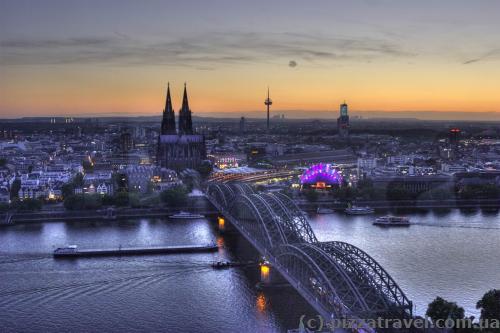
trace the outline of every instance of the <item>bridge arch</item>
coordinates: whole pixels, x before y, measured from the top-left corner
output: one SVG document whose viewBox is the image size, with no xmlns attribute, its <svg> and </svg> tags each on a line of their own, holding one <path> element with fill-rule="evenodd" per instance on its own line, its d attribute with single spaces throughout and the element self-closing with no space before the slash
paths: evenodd
<svg viewBox="0 0 500 333">
<path fill-rule="evenodd" d="M 281 244 L 286 243 L 286 237 L 281 225 L 277 220 L 278 218 L 270 206 L 257 194 L 252 194 L 250 195 L 238 195 L 228 209 L 229 214 L 234 218 L 238 219 L 242 227 L 254 237 L 255 241 L 261 243 L 267 250 Z"/>
<path fill-rule="evenodd" d="M 375 260 L 362 250 L 350 244 L 342 242 L 319 242 L 316 237 L 305 215 L 289 197 L 280 193 L 257 193 L 247 184 L 229 183 L 231 184 L 211 184 L 207 190 L 208 198 L 249 241 L 256 247 L 259 252 L 270 260 L 276 267 L 322 315 L 353 318 L 393 318 L 410 317 L 412 313 L 412 304 L 394 280 Z"/>
<path fill-rule="evenodd" d="M 233 190 L 234 194 L 236 195 L 240 194 L 245 195 L 255 194 L 255 190 L 250 185 L 246 183 L 236 182 L 231 182 L 233 183 L 229 183 L 229 187 Z"/>
<path fill-rule="evenodd" d="M 273 252 L 280 266 L 285 267 L 288 274 L 292 275 L 300 284 L 302 288 L 306 289 L 309 297 L 320 303 L 324 308 L 336 318 L 359 316 L 361 318 L 365 318 L 366 314 L 370 310 L 363 297 L 359 292 L 356 286 L 342 266 L 326 253 L 316 244 L 303 243 L 299 244 L 286 244 L 277 249 Z"/>
<path fill-rule="evenodd" d="M 281 224 L 286 236 L 287 243 L 298 243 L 307 242 L 312 243 L 318 241 L 305 216 L 289 198 L 284 195 L 278 193 L 274 194 L 269 193 L 267 194 L 259 194 L 271 207 L 278 218 L 277 222 Z"/>
<path fill-rule="evenodd" d="M 370 311 L 382 314 L 387 314 L 396 315 L 400 317 L 406 317 L 411 316 L 412 308 L 412 303 L 407 297 L 395 281 L 383 267 L 374 259 L 365 252 L 355 246 L 344 242 L 334 241 L 319 243 L 318 245 L 331 256 L 334 257 L 345 270 L 350 272 L 354 279 L 358 289 L 370 306 Z"/>
<path fill-rule="evenodd" d="M 215 203 L 224 208 L 229 206 L 229 205 L 234 198 L 235 194 L 232 188 L 226 184 L 222 183 L 210 183 L 207 188 L 207 194 Z"/>
</svg>

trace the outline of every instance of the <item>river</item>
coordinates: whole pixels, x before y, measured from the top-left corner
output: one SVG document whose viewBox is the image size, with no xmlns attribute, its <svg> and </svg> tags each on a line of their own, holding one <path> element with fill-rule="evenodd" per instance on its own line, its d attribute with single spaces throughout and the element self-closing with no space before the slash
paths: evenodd
<svg viewBox="0 0 500 333">
<path fill-rule="evenodd" d="M 3 332 L 280 332 L 298 326 L 299 317 L 304 314 L 312 315 L 312 310 L 293 290 L 259 291 L 255 288 L 258 278 L 258 267 L 213 270 L 210 265 L 213 260 L 239 258 L 244 251 L 246 257 L 256 256 L 254 252 L 236 236 L 218 236 L 214 223 L 204 219 L 191 221 L 171 221 L 164 219 L 142 219 L 129 221 L 70 223 L 60 222 L 18 225 L 0 229 L 0 322 Z M 363 249 L 373 257 L 392 275 L 416 306 L 416 313 L 423 314 L 427 304 L 437 295 L 455 301 L 466 309 L 467 314 L 479 315 L 474 303 L 488 290 L 500 286 L 500 215 L 477 211 L 469 213 L 454 210 L 444 214 L 429 213 L 408 215 L 415 224 L 408 228 L 383 229 L 372 225 L 373 216 L 348 217 L 342 214 L 320 215 L 311 216 L 311 225 L 321 241 L 337 240 L 349 242 Z M 50 254 L 55 247 L 68 244 L 77 244 L 82 248 L 152 246 L 170 244 L 203 244 L 215 241 L 226 247 L 214 253 L 66 260 L 54 260 Z"/>
</svg>

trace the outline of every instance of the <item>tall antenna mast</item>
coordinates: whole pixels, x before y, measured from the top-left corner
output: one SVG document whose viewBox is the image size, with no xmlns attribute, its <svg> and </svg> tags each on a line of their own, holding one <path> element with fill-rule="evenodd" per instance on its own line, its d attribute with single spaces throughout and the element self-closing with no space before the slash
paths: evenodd
<svg viewBox="0 0 500 333">
<path fill-rule="evenodd" d="M 268 86 L 267 97 L 265 101 L 265 104 L 267 108 L 267 130 L 269 133 L 270 125 L 270 107 L 272 104 L 272 100 L 270 98 L 269 88 Z"/>
</svg>

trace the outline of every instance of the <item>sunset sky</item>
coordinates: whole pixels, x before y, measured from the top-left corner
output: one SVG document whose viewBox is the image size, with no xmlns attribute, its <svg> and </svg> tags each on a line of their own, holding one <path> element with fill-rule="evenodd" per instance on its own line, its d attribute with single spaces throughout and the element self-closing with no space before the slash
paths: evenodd
<svg viewBox="0 0 500 333">
<path fill-rule="evenodd" d="M 42 1 L 0 0 L 0 117 L 7 118 L 26 116 L 66 115 L 85 116 L 110 115 L 155 115 L 162 111 L 166 84 L 170 80 L 175 109 L 179 109 L 183 83 L 187 81 L 191 107 L 195 115 L 206 115 L 212 112 L 231 112 L 235 115 L 262 110 L 267 87 L 270 86 L 275 110 L 336 110 L 345 99 L 354 111 L 500 111 L 500 0 L 432 0 L 268 1 L 210 1 L 206 0 L 148 1 L 103 0 L 99 1 Z"/>
</svg>

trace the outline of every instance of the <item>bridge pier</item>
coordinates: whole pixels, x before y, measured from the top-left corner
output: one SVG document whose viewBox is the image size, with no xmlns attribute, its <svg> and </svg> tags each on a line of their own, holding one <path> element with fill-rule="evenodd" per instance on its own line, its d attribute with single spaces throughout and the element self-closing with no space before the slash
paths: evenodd
<svg viewBox="0 0 500 333">
<path fill-rule="evenodd" d="M 289 286 L 288 281 L 280 274 L 276 268 L 273 268 L 271 264 L 267 260 L 263 259 L 259 266 L 260 272 L 260 281 L 258 284 L 258 288 L 273 287 L 284 287 Z"/>
</svg>

